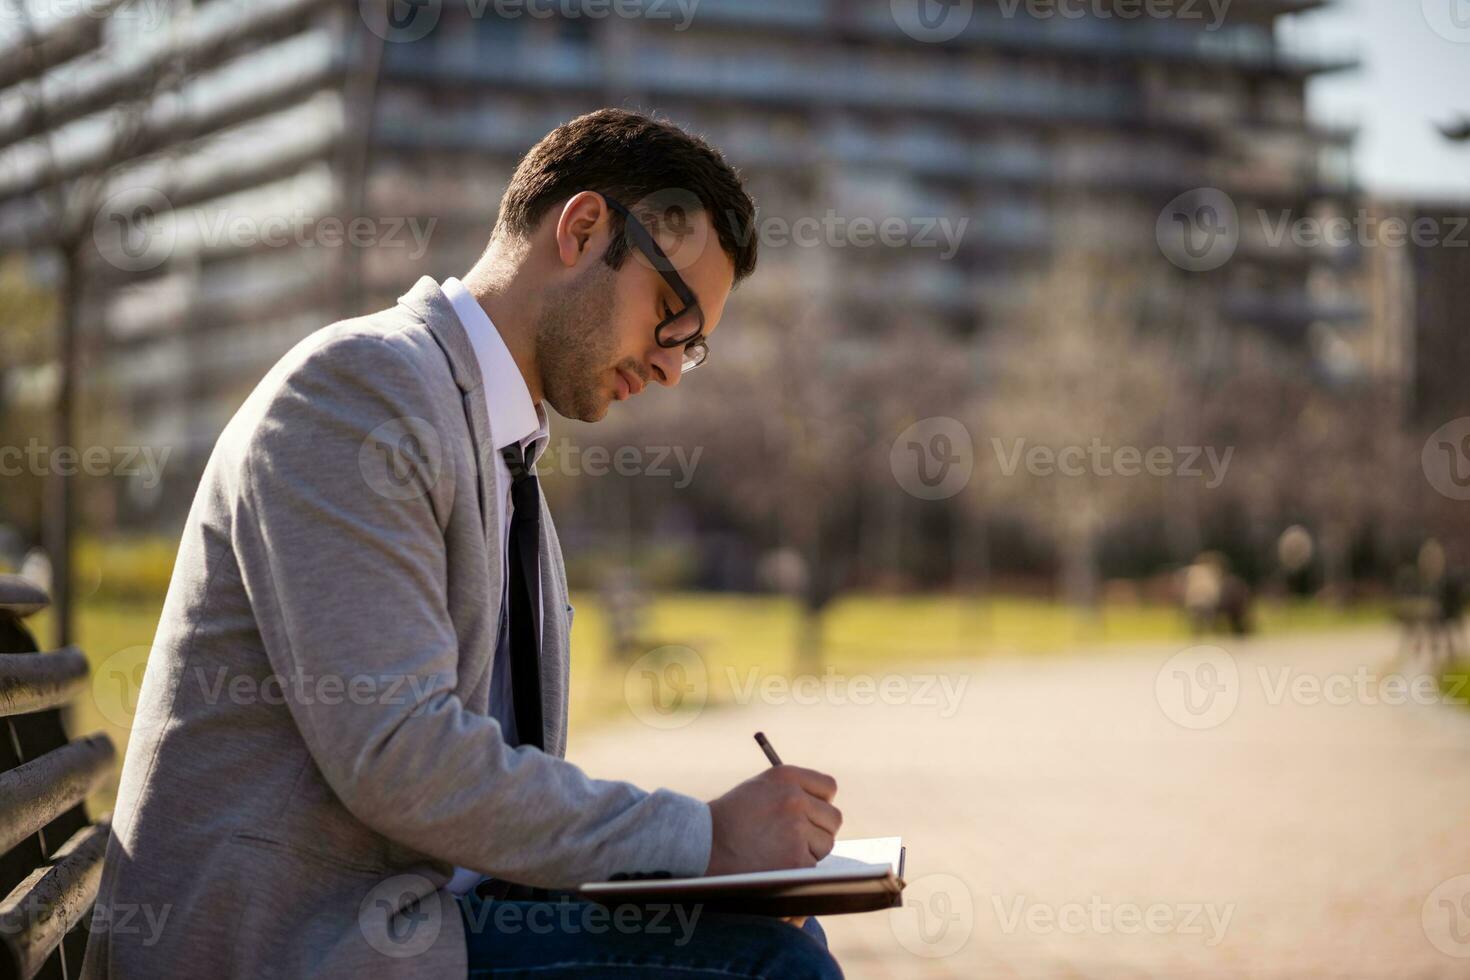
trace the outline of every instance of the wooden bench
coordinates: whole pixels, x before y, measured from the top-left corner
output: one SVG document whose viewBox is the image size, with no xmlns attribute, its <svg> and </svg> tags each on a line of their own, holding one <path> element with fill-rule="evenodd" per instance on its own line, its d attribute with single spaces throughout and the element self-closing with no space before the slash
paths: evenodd
<svg viewBox="0 0 1470 980">
<path fill-rule="evenodd" d="M 62 708 L 87 687 L 89 670 L 85 657 L 75 646 L 42 654 L 23 621 L 50 604 L 46 593 L 22 578 L 0 575 L 0 717 L 6 730 L 0 733 L 0 894 L 7 895 L 0 903 L 0 977 L 69 978 L 79 976 L 87 937 L 87 922 L 98 891 L 109 829 L 108 823 L 89 821 L 84 798 L 112 769 L 117 754 L 109 737 L 100 734 L 69 741 L 62 719 Z"/>
</svg>

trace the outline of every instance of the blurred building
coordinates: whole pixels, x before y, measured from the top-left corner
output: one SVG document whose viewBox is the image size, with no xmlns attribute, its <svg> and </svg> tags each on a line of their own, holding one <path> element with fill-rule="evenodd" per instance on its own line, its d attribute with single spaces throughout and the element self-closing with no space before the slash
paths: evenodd
<svg viewBox="0 0 1470 980">
<path fill-rule="evenodd" d="M 1470 394 L 1465 387 L 1470 368 L 1470 335 L 1465 328 L 1465 310 L 1470 309 L 1470 208 L 1464 204 L 1399 201 L 1371 201 L 1365 205 L 1365 226 L 1371 230 L 1361 269 L 1369 329 L 1363 332 L 1363 361 L 1375 370 L 1396 378 L 1403 399 L 1399 410 L 1406 424 L 1427 433 L 1455 418 L 1470 414 Z"/>
<path fill-rule="evenodd" d="M 1027 17 L 1028 4 L 925 5 L 886 0 L 712 0 L 639 3 L 643 16 L 608 16 L 629 5 L 565 2 L 420 5 L 439 20 L 422 38 L 411 23 L 384 19 L 371 30 L 357 2 L 200 0 L 154 24 L 163 5 L 114 3 L 112 15 L 43 24 L 29 45 L 12 34 L 0 78 L 0 246 L 26 250 L 40 280 L 59 282 L 71 260 L 81 275 L 78 305 L 88 418 L 176 452 L 162 492 L 123 501 L 132 520 L 185 508 L 214 437 L 260 375 L 292 343 L 338 316 L 387 306 L 420 275 L 461 275 L 484 248 L 500 194 L 518 156 L 557 122 L 608 103 L 659 110 L 705 134 L 747 173 L 761 209 L 762 271 L 741 295 L 819 307 L 854 339 L 901 328 L 940 332 L 962 346 L 1030 298 L 1028 279 L 1056 250 L 1076 243 L 1134 256 L 1208 291 L 1202 315 L 1299 351 L 1313 324 L 1337 330 L 1361 312 L 1340 250 L 1274 240 L 1262 211 L 1289 219 L 1353 209 L 1349 130 L 1311 124 L 1305 113 L 1304 85 L 1317 73 L 1351 68 L 1351 58 L 1285 48 L 1272 30 L 1278 18 L 1319 8 L 1326 0 L 1236 0 L 1218 25 L 1201 2 L 1195 18 Z M 1155 224 L 1168 202 L 1199 187 L 1223 190 L 1240 213 L 1238 254 L 1208 274 L 1179 271 L 1161 259 Z M 858 218 L 878 226 L 892 217 L 903 227 L 899 246 L 859 245 Z M 360 248 L 327 240 L 356 215 L 369 218 Z M 47 386 L 14 380 L 10 389 L 45 399 Z M 937 8 L 964 22 L 928 20 Z"/>
</svg>

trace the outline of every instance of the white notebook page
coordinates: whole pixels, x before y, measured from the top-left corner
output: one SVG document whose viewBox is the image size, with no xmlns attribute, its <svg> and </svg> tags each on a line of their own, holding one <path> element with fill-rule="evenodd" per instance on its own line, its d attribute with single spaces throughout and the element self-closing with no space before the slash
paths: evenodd
<svg viewBox="0 0 1470 980">
<path fill-rule="evenodd" d="M 882 878 L 890 873 L 897 874 L 902 840 L 899 836 L 838 841 L 829 855 L 812 868 L 780 870 L 690 878 L 601 882 L 584 885 L 581 891 L 593 893 L 603 889 L 621 892 L 664 890 L 673 887 L 695 889 L 712 889 L 750 885 L 810 883 L 858 878 Z"/>
</svg>

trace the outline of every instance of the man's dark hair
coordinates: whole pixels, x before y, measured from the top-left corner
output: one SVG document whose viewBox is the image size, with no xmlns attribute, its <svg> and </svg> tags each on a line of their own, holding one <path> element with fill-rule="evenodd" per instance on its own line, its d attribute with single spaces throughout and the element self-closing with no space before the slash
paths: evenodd
<svg viewBox="0 0 1470 980">
<path fill-rule="evenodd" d="M 738 283 L 754 271 L 757 256 L 753 205 L 738 174 L 709 143 L 669 122 L 627 110 L 607 108 L 574 118 L 543 137 L 520 161 L 500 203 L 497 231 L 527 237 L 550 208 L 581 191 L 593 191 L 612 197 L 644 218 L 644 210 L 696 199 L 708 215 L 722 247 L 734 264 L 734 281 Z M 620 213 L 610 213 L 613 236 L 604 260 L 615 269 L 620 268 L 630 249 Z"/>
</svg>

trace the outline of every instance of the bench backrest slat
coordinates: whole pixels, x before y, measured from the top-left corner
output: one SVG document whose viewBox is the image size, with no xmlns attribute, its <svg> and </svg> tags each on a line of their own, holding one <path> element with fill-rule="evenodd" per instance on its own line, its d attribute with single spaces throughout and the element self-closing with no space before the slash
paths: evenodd
<svg viewBox="0 0 1470 980">
<path fill-rule="evenodd" d="M 30 713 L 69 702 L 87 683 L 89 668 L 84 654 L 75 647 L 67 647 L 53 652 L 39 653 L 0 654 L 0 716 Z"/>
<path fill-rule="evenodd" d="M 89 669 L 85 655 L 74 647 L 41 654 L 24 620 L 50 604 L 45 591 L 16 576 L 0 576 L 0 896 L 0 977 L 65 978 L 79 975 L 85 945 L 87 922 L 98 891 L 109 829 L 106 822 L 91 823 L 86 812 L 85 796 L 112 771 L 117 755 L 110 739 L 102 733 L 70 742 L 61 711 L 87 684 Z"/>
<path fill-rule="evenodd" d="M 99 887 L 109 828 L 105 823 L 81 829 L 58 849 L 50 864 L 36 869 L 0 903 L 0 933 L 11 954 L 16 977 L 33 977 L 40 971 L 68 933 L 81 923 L 92 907 Z M 68 964 L 72 975 L 79 975 L 81 963 L 78 959 L 75 964 Z"/>
<path fill-rule="evenodd" d="M 117 755 L 111 741 L 106 735 L 98 734 L 71 743 L 0 774 L 0 851 L 9 851 L 27 837 L 38 832 L 68 809 L 83 801 L 88 793 L 108 775 Z"/>
</svg>

